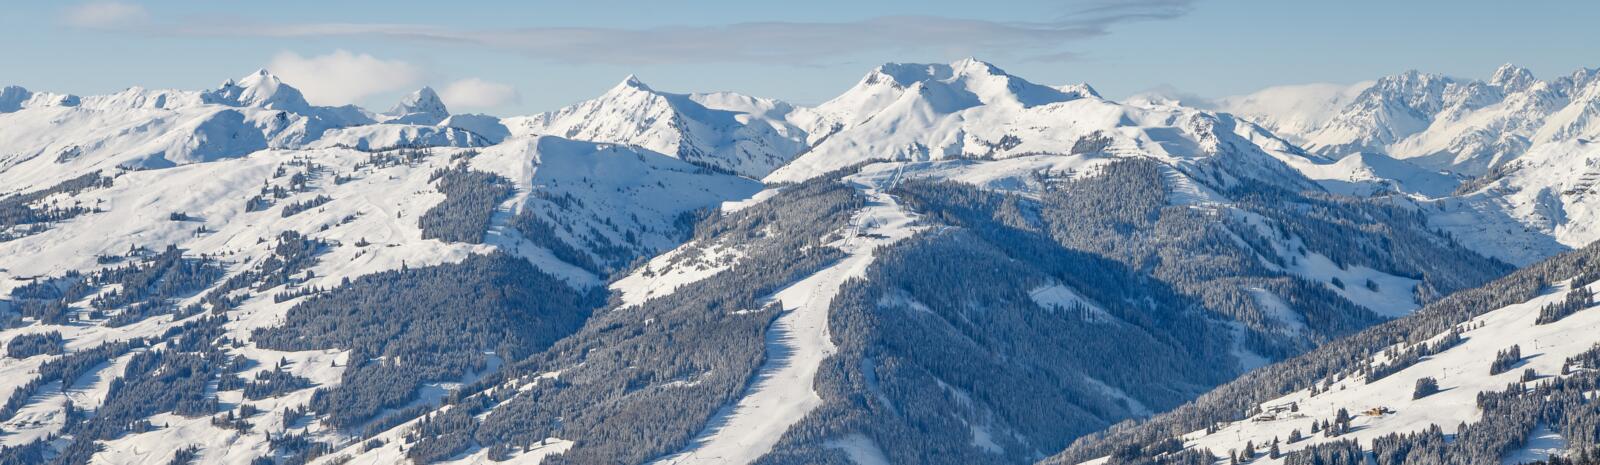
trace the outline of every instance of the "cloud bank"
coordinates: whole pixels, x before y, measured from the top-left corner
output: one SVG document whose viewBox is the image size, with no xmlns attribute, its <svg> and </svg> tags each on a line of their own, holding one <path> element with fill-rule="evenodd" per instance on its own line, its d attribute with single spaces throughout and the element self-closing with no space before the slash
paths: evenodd
<svg viewBox="0 0 1600 465">
<path fill-rule="evenodd" d="M 61 19 L 64 24 L 77 28 L 109 30 L 134 29 L 144 25 L 151 19 L 148 11 L 140 5 L 115 1 L 100 1 L 79 4 L 69 7 L 63 11 Z"/>
<path fill-rule="evenodd" d="M 281 52 L 270 61 L 269 69 L 302 92 L 309 103 L 320 105 L 340 105 L 354 103 L 366 97 L 387 92 L 409 90 L 419 86 L 423 76 L 421 68 L 404 61 L 380 59 L 368 54 L 358 54 L 343 50 L 338 50 L 329 54 L 317 56 L 304 56 L 291 52 Z"/>
<path fill-rule="evenodd" d="M 1051 20 L 1024 22 L 981 20 L 918 15 L 887 16 L 840 22 L 742 22 L 718 25 L 639 28 L 584 27 L 458 28 L 413 24 L 337 23 L 252 23 L 248 21 L 193 22 L 164 29 L 162 33 L 224 37 L 231 36 L 287 38 L 362 37 L 495 48 L 550 61 L 591 64 L 666 64 L 735 62 L 817 64 L 839 57 L 871 52 L 1006 55 L 1021 56 L 1033 59 L 1065 59 L 1074 56 L 1068 46 L 1071 42 L 1106 35 L 1111 27 L 1124 23 L 1175 18 L 1188 13 L 1194 0 L 1127 0 L 1097 2 L 1068 11 Z"/>
<path fill-rule="evenodd" d="M 441 98 L 451 109 L 461 109 L 480 110 L 498 107 L 509 104 L 520 103 L 522 95 L 512 86 L 507 84 L 492 82 L 477 78 L 467 78 L 452 82 L 439 91 Z"/>
</svg>

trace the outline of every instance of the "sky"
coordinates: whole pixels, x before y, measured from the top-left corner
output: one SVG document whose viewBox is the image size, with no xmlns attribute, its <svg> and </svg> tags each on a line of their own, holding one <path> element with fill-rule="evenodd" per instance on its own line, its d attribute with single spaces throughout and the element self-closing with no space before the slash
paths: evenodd
<svg viewBox="0 0 1600 465">
<path fill-rule="evenodd" d="M 1248 93 L 1268 86 L 1319 82 L 1352 83 L 1412 69 L 1470 78 L 1486 78 L 1500 63 L 1518 63 L 1546 79 L 1600 64 L 1600 1 L 1406 0 L 1285 1 L 1281 0 L 814 0 L 799 2 L 710 0 L 673 2 L 608 0 L 560 1 L 430 1 L 283 0 L 247 2 L 126 0 L 6 2 L 0 25 L 0 85 L 20 85 L 32 90 L 92 95 L 130 87 L 204 89 L 266 67 L 321 105 L 357 104 L 381 111 L 422 85 L 434 86 L 454 112 L 481 112 L 505 116 L 542 112 L 596 96 L 632 73 L 657 90 L 673 92 L 733 91 L 808 105 L 824 101 L 848 88 L 883 62 L 948 62 L 969 56 L 989 61 L 1013 74 L 1041 84 L 1088 83 L 1111 99 L 1151 91 L 1210 97 Z"/>
</svg>

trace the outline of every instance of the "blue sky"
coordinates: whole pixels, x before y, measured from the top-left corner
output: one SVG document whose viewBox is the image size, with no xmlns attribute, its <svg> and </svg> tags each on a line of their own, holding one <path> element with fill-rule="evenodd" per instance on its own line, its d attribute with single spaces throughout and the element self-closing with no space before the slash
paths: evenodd
<svg viewBox="0 0 1600 465">
<path fill-rule="evenodd" d="M 850 1 L 766 2 L 738 1 L 658 2 L 607 0 L 528 2 L 282 0 L 273 2 L 160 1 L 117 0 L 80 2 L 14 1 L 0 18 L 0 84 L 17 84 L 36 90 L 90 94 L 110 92 L 129 86 L 198 89 L 268 66 L 320 104 L 355 103 L 381 110 L 413 88 L 426 84 L 442 90 L 452 109 L 508 115 L 543 111 L 597 95 L 631 73 L 658 89 L 677 92 L 729 90 L 805 103 L 820 102 L 844 90 L 881 62 L 947 62 L 970 54 L 1038 83 L 1088 82 L 1111 98 L 1159 88 L 1206 96 L 1238 94 L 1272 85 L 1317 82 L 1355 82 L 1410 69 L 1481 78 L 1506 61 L 1529 67 L 1542 78 L 1565 74 L 1579 67 L 1600 67 L 1600 1 L 1348 1 L 1186 0 Z"/>
</svg>

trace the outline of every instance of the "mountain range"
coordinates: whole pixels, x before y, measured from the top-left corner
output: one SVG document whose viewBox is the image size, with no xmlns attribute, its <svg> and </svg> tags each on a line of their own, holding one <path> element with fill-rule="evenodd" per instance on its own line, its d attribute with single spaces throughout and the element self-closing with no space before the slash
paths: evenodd
<svg viewBox="0 0 1600 465">
<path fill-rule="evenodd" d="M 1600 152 L 1591 146 L 1600 87 L 1592 69 L 1547 82 L 1508 64 L 1486 82 L 1409 72 L 1360 84 L 1293 86 L 1199 103 L 1148 95 L 1108 100 L 1087 84 L 1040 85 L 973 58 L 946 64 L 882 64 L 837 97 L 811 107 L 733 93 L 667 93 L 630 76 L 597 98 L 527 117 L 453 114 L 433 89 L 418 89 L 386 112 L 310 105 L 296 88 L 264 70 L 204 91 L 141 89 L 84 97 L 7 87 L 0 91 L 0 256 L 0 464 L 23 463 L 663 463 L 1216 463 L 1289 433 L 1252 417 L 1291 402 L 1316 419 L 1362 402 L 1401 403 L 1419 377 L 1436 376 L 1445 393 L 1371 422 L 1338 420 L 1360 434 L 1284 444 L 1268 460 L 1323 452 L 1313 445 L 1439 428 L 1452 435 L 1472 416 L 1429 414 L 1502 387 L 1509 376 L 1443 378 L 1512 344 L 1549 352 L 1515 359 L 1554 385 L 1580 387 L 1587 372 L 1589 302 L 1570 304 L 1573 317 L 1535 324 L 1549 304 L 1580 301 L 1594 268 Z M 1594 442 L 1546 421 L 1574 451 Z"/>
</svg>

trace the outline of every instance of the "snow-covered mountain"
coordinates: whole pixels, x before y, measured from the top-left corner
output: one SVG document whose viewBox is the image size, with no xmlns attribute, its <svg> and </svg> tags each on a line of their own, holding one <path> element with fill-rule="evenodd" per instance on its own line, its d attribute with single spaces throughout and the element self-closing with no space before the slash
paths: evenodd
<svg viewBox="0 0 1600 465">
<path fill-rule="evenodd" d="M 1596 105 L 1596 71 L 1584 68 L 1551 81 L 1539 80 L 1527 69 L 1508 64 L 1498 68 L 1487 82 L 1411 71 L 1340 90 L 1308 86 L 1270 89 L 1258 94 L 1220 100 L 1219 107 L 1257 121 L 1298 142 L 1313 153 L 1337 157 L 1357 152 L 1376 152 L 1431 168 L 1478 176 L 1517 158 L 1537 144 L 1596 137 L 1589 124 Z"/>
<path fill-rule="evenodd" d="M 1480 252 L 1494 235 L 1442 234 L 1439 216 L 1485 200 L 1452 195 L 1462 180 L 1377 151 L 1325 157 L 1247 118 L 1156 99 L 1110 100 L 1086 84 L 1037 85 L 977 59 L 944 64 L 885 64 L 839 96 L 813 108 L 733 93 L 664 93 L 631 77 L 596 99 L 532 116 L 454 115 L 430 88 L 419 89 L 386 113 L 312 106 L 290 85 L 262 71 L 206 91 L 144 90 L 81 98 L 8 88 L 0 93 L 0 346 L 0 462 L 301 464 L 306 463 L 1030 463 L 1060 450 L 1080 436 L 1176 407 L 1250 370 L 1298 355 L 1497 278 L 1513 268 Z M 1578 166 L 1583 158 L 1529 151 L 1527 173 Z M 1509 169 L 1474 193 L 1503 192 L 1533 176 Z M 1509 75 L 1496 89 L 1538 86 Z M 1236 108 L 1290 108 L 1257 101 Z"/>
<path fill-rule="evenodd" d="M 786 104 L 727 94 L 719 94 L 701 97 L 657 91 L 630 75 L 603 95 L 556 111 L 524 117 L 508 118 L 504 123 L 515 135 L 546 134 L 568 138 L 638 146 L 711 168 L 758 178 L 787 162 L 804 148 L 804 132 L 788 123 L 781 110 L 788 108 Z"/>
<path fill-rule="evenodd" d="M 1490 174 L 1475 180 L 1455 196 L 1428 202 L 1431 222 L 1485 251 L 1512 262 L 1528 263 L 1559 250 L 1584 246 L 1600 238 L 1596 225 L 1600 220 L 1596 215 L 1600 200 L 1596 195 L 1595 185 L 1600 178 L 1600 150 L 1586 138 L 1562 142 L 1540 144 Z"/>
<path fill-rule="evenodd" d="M 384 121 L 392 123 L 409 124 L 436 125 L 452 115 L 435 91 L 429 87 L 424 87 L 409 95 L 384 114 Z"/>
<path fill-rule="evenodd" d="M 531 272 L 569 293 L 601 285 L 606 274 L 635 257 L 668 248 L 681 239 L 684 214 L 754 194 L 760 185 L 748 179 L 710 172 L 664 155 L 620 146 L 541 137 L 513 139 L 482 150 L 447 148 L 366 152 L 343 148 L 261 150 L 240 157 L 104 175 L 103 180 L 59 189 L 32 207 L 54 214 L 43 224 L 8 215 L 0 246 L 0 310 L 9 323 L 0 338 L 8 342 L 9 356 L 0 362 L 7 403 L 0 444 L 16 448 L 56 434 L 102 444 L 94 460 L 121 463 L 164 462 L 191 447 L 203 452 L 205 463 L 247 463 L 260 456 L 311 457 L 277 442 L 282 434 L 298 434 L 335 445 L 345 435 L 324 420 L 297 424 L 288 408 L 306 405 L 312 389 L 294 395 L 220 394 L 220 401 L 270 412 L 255 429 L 229 430 L 206 416 L 162 414 L 147 418 L 161 428 L 129 431 L 114 422 L 145 417 L 146 413 L 111 413 L 170 405 L 136 396 L 137 389 L 116 379 L 143 363 L 171 363 L 147 354 L 183 352 L 171 338 L 199 325 L 245 343 L 235 347 L 220 345 L 205 350 L 247 365 L 278 367 L 264 372 L 326 388 L 353 381 L 349 350 L 293 350 L 281 343 L 265 344 L 261 331 L 298 318 L 285 312 L 325 291 L 411 270 L 478 269 L 484 256 L 508 256 L 532 265 Z M 54 362 L 105 355 L 104 364 L 70 369 L 66 384 L 29 385 Z M 17 341 L 41 334 L 61 335 L 63 349 L 29 357 Z M 55 298 L 72 306 L 52 314 L 33 291 L 67 284 L 88 288 Z M 400 397 L 424 404 L 441 389 L 430 384 L 400 391 Z M 56 443 L 45 456 L 86 458 L 71 439 Z M 150 287 L 117 278 L 107 269 L 151 273 Z M 102 412 L 96 420 L 75 419 L 63 403 Z M 525 279 L 499 282 L 496 292 L 523 292 L 505 286 L 533 284 Z M 111 304 L 131 294 L 151 304 Z M 88 430 L 109 427 L 121 432 L 101 438 Z M 450 282 L 474 282 L 465 271 L 448 276 Z M 392 307 L 381 307 L 388 317 L 412 321 Z M 253 380 L 258 371 L 248 370 L 231 375 Z M 449 313 L 454 318 L 480 318 L 472 312 Z M 169 384 L 176 396 L 197 394 Z"/>
<path fill-rule="evenodd" d="M 1062 89 L 1034 84 L 982 61 L 966 59 L 949 64 L 888 64 L 875 69 L 844 94 L 805 112 L 796 111 L 797 124 L 813 129 L 813 144 L 805 153 L 767 177 L 768 182 L 795 182 L 872 160 L 915 161 L 993 159 L 1040 155 L 1107 157 L 1155 157 L 1193 176 L 1216 176 L 1225 188 L 1233 179 L 1250 178 L 1283 184 L 1294 191 L 1308 186 L 1266 151 L 1279 151 L 1291 158 L 1297 150 L 1256 126 L 1222 115 L 1176 106 L 1138 106 L 1102 99 L 1085 86 Z"/>
<path fill-rule="evenodd" d="M 381 124 L 370 113 L 354 106 L 324 107 L 309 105 L 299 91 L 263 69 L 206 91 L 154 90 L 135 87 L 114 94 L 84 97 L 31 92 L 17 87 L 7 87 L 0 102 L 0 183 L 13 192 L 48 186 L 76 174 L 95 170 L 152 169 L 241 157 L 264 149 L 291 149 L 321 146 L 344 146 L 365 149 L 436 146 L 474 147 L 487 145 L 504 137 L 504 130 L 495 131 L 493 122 L 463 119 L 440 123 L 451 116 L 430 89 L 421 90 L 396 108 L 407 112 Z"/>
<path fill-rule="evenodd" d="M 1585 245 L 1599 238 L 1587 213 L 1596 209 L 1594 196 L 1586 196 L 1590 174 L 1600 155 L 1590 144 L 1600 133 L 1592 123 L 1600 103 L 1600 81 L 1595 70 L 1582 69 L 1553 80 L 1538 80 L 1530 70 L 1507 64 L 1496 70 L 1487 82 L 1412 71 L 1353 86 L 1319 85 L 1278 87 L 1245 96 L 1220 99 L 1205 105 L 1241 116 L 1306 149 L 1306 160 L 1284 159 L 1328 190 L 1359 195 L 1401 193 L 1420 201 L 1435 227 L 1443 228 L 1481 252 L 1523 265 L 1560 251 Z"/>
<path fill-rule="evenodd" d="M 1303 137 L 1323 127 L 1332 119 L 1338 116 L 1343 109 L 1375 83 L 1364 82 L 1351 85 L 1333 84 L 1314 84 L 1275 86 L 1246 95 L 1225 97 L 1206 102 L 1198 102 L 1203 107 L 1234 114 L 1262 125 L 1270 131 L 1298 144 L 1305 144 Z"/>
</svg>

